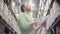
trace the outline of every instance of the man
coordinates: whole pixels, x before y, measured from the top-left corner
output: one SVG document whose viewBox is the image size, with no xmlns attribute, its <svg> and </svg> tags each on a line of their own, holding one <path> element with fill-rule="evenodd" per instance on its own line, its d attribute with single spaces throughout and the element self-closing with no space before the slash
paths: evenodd
<svg viewBox="0 0 60 34">
<path fill-rule="evenodd" d="M 20 30 L 21 30 L 21 34 L 36 34 L 36 33 L 33 28 L 34 27 L 30 25 L 32 25 L 35 23 L 33 22 L 37 22 L 33 20 L 35 19 L 31 18 L 30 13 L 29 15 L 31 8 L 30 10 L 30 6 L 26 3 L 25 3 L 21 5 L 21 12 L 18 17 Z M 32 24 L 32 23 L 33 23 L 33 24 Z"/>
</svg>

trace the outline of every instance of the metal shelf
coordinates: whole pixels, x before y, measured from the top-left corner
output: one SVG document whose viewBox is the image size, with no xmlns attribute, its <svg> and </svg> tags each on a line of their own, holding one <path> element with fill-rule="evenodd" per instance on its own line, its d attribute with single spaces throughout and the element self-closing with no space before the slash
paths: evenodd
<svg viewBox="0 0 60 34">
<path fill-rule="evenodd" d="M 14 30 L 8 23 L 7 25 L 7 23 L 0 15 L 0 23 L 2 24 L 9 29 L 9 31 L 13 34 Z"/>
</svg>

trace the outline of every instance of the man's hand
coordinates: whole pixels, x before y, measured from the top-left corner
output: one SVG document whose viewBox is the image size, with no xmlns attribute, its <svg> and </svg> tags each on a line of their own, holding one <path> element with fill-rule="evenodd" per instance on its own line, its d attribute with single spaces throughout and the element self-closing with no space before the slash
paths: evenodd
<svg viewBox="0 0 60 34">
<path fill-rule="evenodd" d="M 41 24 L 35 27 L 35 31 L 37 31 L 42 27 L 46 25 L 46 23 L 41 23 Z"/>
<path fill-rule="evenodd" d="M 45 26 L 46 26 L 46 22 L 44 22 L 40 25 Z"/>
<path fill-rule="evenodd" d="M 37 23 L 37 21 L 34 21 L 29 24 L 30 27 Z"/>
<path fill-rule="evenodd" d="M 40 28 L 40 26 L 36 26 L 35 29 L 35 31 L 38 31 Z"/>
</svg>

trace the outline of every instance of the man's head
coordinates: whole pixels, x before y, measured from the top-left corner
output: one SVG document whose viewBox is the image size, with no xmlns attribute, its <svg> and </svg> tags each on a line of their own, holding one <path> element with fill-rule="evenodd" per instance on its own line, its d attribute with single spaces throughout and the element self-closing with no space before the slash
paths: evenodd
<svg viewBox="0 0 60 34">
<path fill-rule="evenodd" d="M 29 5 L 30 4 L 25 3 L 21 5 L 21 11 L 23 12 L 28 11 L 26 12 L 30 12 L 31 8 Z"/>
</svg>

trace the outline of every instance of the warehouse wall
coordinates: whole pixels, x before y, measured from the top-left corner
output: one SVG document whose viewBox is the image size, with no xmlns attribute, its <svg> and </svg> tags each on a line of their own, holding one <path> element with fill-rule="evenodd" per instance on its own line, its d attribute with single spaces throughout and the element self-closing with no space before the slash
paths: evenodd
<svg viewBox="0 0 60 34">
<path fill-rule="evenodd" d="M 39 10 L 40 14 L 38 13 L 40 16 L 39 18 L 42 20 L 46 15 L 48 11 L 48 9 L 50 13 L 50 18 L 49 18 L 50 20 L 46 22 L 49 22 L 51 24 L 47 25 L 49 27 L 53 22 L 57 16 L 60 15 L 60 7 L 59 4 L 56 2 L 56 0 L 53 0 L 53 3 L 52 0 L 45 0 L 45 2 L 43 0 L 40 0 Z M 46 2 L 46 3 L 45 3 Z M 52 4 L 52 5 L 51 5 Z"/>
<path fill-rule="evenodd" d="M 60 15 L 60 5 L 55 1 L 57 0 L 53 0 L 53 3 L 52 0 L 43 0 L 45 1 L 41 0 L 40 1 L 39 10 L 38 14 L 38 18 L 40 18 L 40 20 L 41 20 L 46 17 L 47 12 L 49 11 L 50 13 L 50 17 L 46 20 L 47 22 L 47 26 L 46 24 L 47 28 L 48 30 L 50 26 L 51 28 L 51 26 L 58 15 Z M 45 2 L 46 2 L 46 3 L 45 4 Z"/>
<path fill-rule="evenodd" d="M 0 17 L 1 15 L 3 19 L 14 29 L 17 33 L 18 34 L 20 34 L 20 30 L 16 20 L 15 19 L 11 12 L 8 8 L 6 4 L 3 2 L 5 0 L 0 0 Z M 13 8 L 13 10 L 14 10 L 14 9 Z"/>
</svg>

